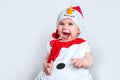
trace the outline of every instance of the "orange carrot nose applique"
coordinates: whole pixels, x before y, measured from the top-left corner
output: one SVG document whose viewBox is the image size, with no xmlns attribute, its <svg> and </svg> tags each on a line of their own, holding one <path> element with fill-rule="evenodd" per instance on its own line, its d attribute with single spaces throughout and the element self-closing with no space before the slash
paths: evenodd
<svg viewBox="0 0 120 80">
<path fill-rule="evenodd" d="M 72 14 L 73 12 L 72 11 L 72 7 L 71 5 L 69 9 L 68 7 L 67 14 Z"/>
</svg>

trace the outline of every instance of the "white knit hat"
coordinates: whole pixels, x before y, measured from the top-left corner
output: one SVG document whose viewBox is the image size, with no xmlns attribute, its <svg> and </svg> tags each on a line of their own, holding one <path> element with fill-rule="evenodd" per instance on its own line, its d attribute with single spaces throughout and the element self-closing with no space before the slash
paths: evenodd
<svg viewBox="0 0 120 80">
<path fill-rule="evenodd" d="M 66 18 L 72 19 L 71 20 L 75 23 L 76 23 L 80 30 L 81 32 L 84 26 L 84 18 L 81 8 L 78 6 L 72 7 L 71 5 L 71 7 L 62 11 L 59 15 L 57 19 L 57 25 L 58 25 L 60 21 Z M 58 35 L 56 30 L 56 35 L 54 32 L 53 36 L 54 38 L 58 38 Z"/>
</svg>

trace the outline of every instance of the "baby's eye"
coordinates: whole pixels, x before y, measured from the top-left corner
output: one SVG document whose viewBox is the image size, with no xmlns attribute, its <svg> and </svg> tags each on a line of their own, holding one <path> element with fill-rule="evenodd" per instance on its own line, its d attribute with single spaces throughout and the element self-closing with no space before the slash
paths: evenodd
<svg viewBox="0 0 120 80">
<path fill-rule="evenodd" d="M 64 23 L 60 23 L 59 25 L 64 25 Z"/>
<path fill-rule="evenodd" d="M 73 23 L 69 23 L 69 25 L 73 25 Z"/>
</svg>

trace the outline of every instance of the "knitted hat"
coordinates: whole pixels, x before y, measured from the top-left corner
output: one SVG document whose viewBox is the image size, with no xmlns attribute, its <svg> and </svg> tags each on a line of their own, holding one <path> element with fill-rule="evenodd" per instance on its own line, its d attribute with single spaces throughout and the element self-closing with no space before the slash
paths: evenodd
<svg viewBox="0 0 120 80">
<path fill-rule="evenodd" d="M 71 5 L 71 7 L 62 11 L 59 15 L 57 19 L 57 25 L 58 25 L 60 21 L 66 18 L 72 19 L 71 20 L 75 23 L 76 23 L 80 30 L 81 32 L 84 26 L 84 18 L 81 8 L 78 6 L 72 7 Z M 59 38 L 59 34 L 58 36 L 57 31 L 56 29 L 56 33 L 54 33 L 52 34 L 53 38 Z"/>
</svg>

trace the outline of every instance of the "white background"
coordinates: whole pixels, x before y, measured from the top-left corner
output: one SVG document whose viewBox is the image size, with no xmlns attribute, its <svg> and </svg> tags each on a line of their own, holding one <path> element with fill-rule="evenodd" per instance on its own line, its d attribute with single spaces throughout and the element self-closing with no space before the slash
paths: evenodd
<svg viewBox="0 0 120 80">
<path fill-rule="evenodd" d="M 119 5 L 120 1 L 118 0 L 0 0 L 0 80 L 34 80 L 34 78 L 38 73 L 41 69 L 42 65 L 42 61 L 46 52 L 46 45 L 47 41 L 52 37 L 50 37 L 53 31 L 54 33 L 56 26 L 56 20 L 58 15 L 60 11 L 70 6 L 79 5 L 81 6 L 84 12 L 86 21 L 86 26 L 82 34 L 81 35 L 82 37 L 88 40 L 92 47 L 94 60 L 94 64 L 92 68 L 91 67 L 91 72 L 94 78 L 94 80 L 120 80 L 120 76 L 119 78 L 120 72 L 120 57 L 120 35 L 119 37 L 120 31 L 120 7 Z"/>
</svg>

